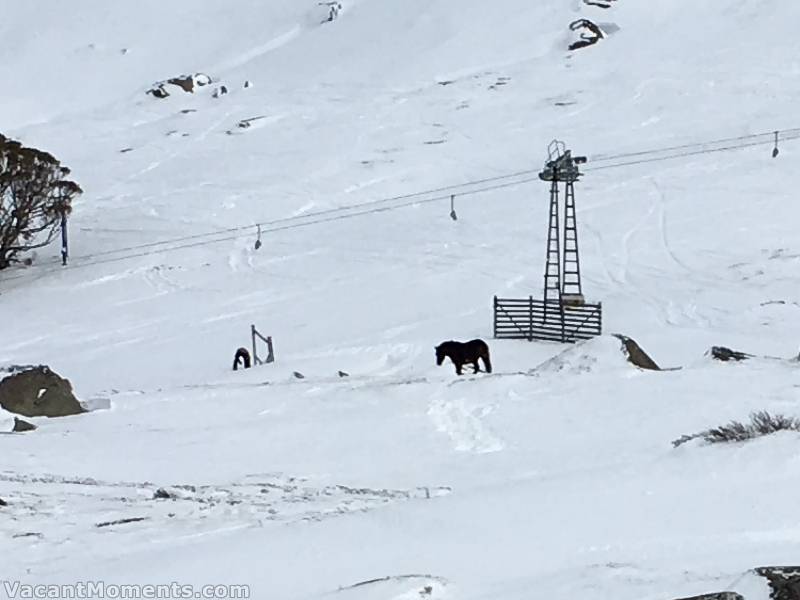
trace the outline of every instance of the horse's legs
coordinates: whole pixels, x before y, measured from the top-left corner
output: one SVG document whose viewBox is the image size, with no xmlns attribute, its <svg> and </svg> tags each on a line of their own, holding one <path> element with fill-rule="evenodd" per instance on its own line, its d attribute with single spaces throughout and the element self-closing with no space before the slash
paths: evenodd
<svg viewBox="0 0 800 600">
<path fill-rule="evenodd" d="M 484 362 L 486 372 L 488 373 L 492 373 L 492 367 L 489 354 L 487 351 L 482 357 Z"/>
<path fill-rule="evenodd" d="M 462 375 L 462 364 L 459 362 L 454 362 L 456 369 L 457 376 L 458 375 Z"/>
<path fill-rule="evenodd" d="M 473 369 L 474 369 L 473 373 L 478 373 L 479 371 L 479 364 L 477 358 L 473 363 Z"/>
</svg>

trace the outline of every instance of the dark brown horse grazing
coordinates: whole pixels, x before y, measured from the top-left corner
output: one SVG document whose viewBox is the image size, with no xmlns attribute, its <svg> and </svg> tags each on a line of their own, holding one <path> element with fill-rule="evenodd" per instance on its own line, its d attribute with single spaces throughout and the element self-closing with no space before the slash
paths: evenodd
<svg viewBox="0 0 800 600">
<path fill-rule="evenodd" d="M 236 351 L 235 358 L 233 364 L 233 369 L 234 371 L 238 370 L 239 366 L 243 365 L 244 369 L 248 369 L 251 368 L 251 358 L 250 354 L 247 349 L 241 347 Z"/>
<path fill-rule="evenodd" d="M 455 366 L 457 375 L 461 375 L 463 365 L 469 363 L 473 365 L 474 373 L 479 373 L 479 359 L 483 360 L 486 372 L 491 374 L 492 370 L 488 345 L 482 339 L 475 339 L 465 343 L 454 341 L 448 341 L 444 342 L 435 348 L 437 365 L 442 365 L 445 358 L 449 357 Z"/>
</svg>

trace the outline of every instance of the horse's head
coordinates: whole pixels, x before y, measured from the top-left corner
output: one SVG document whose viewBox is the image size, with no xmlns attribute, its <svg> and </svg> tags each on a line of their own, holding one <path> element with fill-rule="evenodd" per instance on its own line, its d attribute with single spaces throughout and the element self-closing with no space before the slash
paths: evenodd
<svg viewBox="0 0 800 600">
<path fill-rule="evenodd" d="M 441 366 L 444 361 L 446 354 L 444 349 L 442 345 L 435 347 L 436 357 L 436 365 Z"/>
</svg>

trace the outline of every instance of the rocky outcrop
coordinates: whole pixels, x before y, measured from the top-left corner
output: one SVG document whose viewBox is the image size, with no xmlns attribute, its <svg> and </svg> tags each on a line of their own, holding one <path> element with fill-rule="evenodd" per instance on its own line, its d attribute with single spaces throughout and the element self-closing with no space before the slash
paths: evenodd
<svg viewBox="0 0 800 600">
<path fill-rule="evenodd" d="M 752 355 L 737 351 L 721 346 L 715 346 L 710 349 L 709 354 L 716 360 L 725 362 L 732 361 L 742 361 L 754 357 Z"/>
<path fill-rule="evenodd" d="M 800 567 L 787 567 L 761 567 L 754 569 L 754 573 L 767 579 L 770 589 L 770 596 L 772 600 L 800 600 Z"/>
<path fill-rule="evenodd" d="M 738 591 L 726 591 L 715 593 L 711 593 L 685 598 L 678 600 L 764 600 L 768 589 L 770 600 L 800 600 L 800 567 L 792 566 L 778 566 L 774 567 L 759 567 L 746 572 L 733 587 Z"/>
<path fill-rule="evenodd" d="M 572 51 L 595 44 L 605 37 L 599 26 L 587 19 L 579 19 L 570 23 L 570 30 L 574 32 L 579 32 L 579 39 L 571 44 L 568 49 Z"/>
<path fill-rule="evenodd" d="M 173 86 L 178 88 L 187 93 L 193 93 L 197 88 L 206 86 L 212 84 L 212 79 L 208 75 L 201 73 L 197 73 L 192 75 L 183 75 L 171 78 L 165 81 L 155 83 L 148 91 L 147 93 L 157 98 L 162 99 L 169 97 L 171 92 L 174 88 L 167 86 Z"/>
<path fill-rule="evenodd" d="M 55 373 L 48 366 L 38 366 L 34 367 L 13 367 L 0 382 L 0 406 L 6 411 L 27 417 L 60 417 L 80 414 L 86 411 L 74 395 L 71 383 Z"/>
<path fill-rule="evenodd" d="M 30 423 L 19 418 L 15 417 L 12 432 L 17 433 L 22 433 L 36 430 L 38 428 L 36 426 Z"/>
<path fill-rule="evenodd" d="M 622 343 L 624 353 L 630 363 L 642 369 L 649 370 L 660 371 L 661 369 L 649 355 L 640 347 L 636 341 L 626 336 L 619 334 L 615 334 L 615 337 L 619 339 Z"/>
</svg>

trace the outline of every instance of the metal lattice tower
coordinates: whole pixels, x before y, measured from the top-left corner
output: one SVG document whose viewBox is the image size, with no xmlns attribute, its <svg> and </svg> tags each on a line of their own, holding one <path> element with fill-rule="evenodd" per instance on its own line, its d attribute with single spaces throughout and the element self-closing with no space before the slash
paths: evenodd
<svg viewBox="0 0 800 600">
<path fill-rule="evenodd" d="M 578 170 L 578 165 L 586 162 L 585 157 L 573 157 L 563 142 L 554 141 L 548 146 L 549 158 L 544 169 L 539 175 L 540 179 L 551 182 L 550 201 L 544 297 L 546 303 L 556 302 L 560 305 L 567 304 L 583 305 L 584 301 L 581 282 L 574 184 L 582 174 Z M 560 209 L 559 186 L 563 182 L 566 188 L 564 210 L 563 239 L 559 217 Z"/>
<path fill-rule="evenodd" d="M 551 185 L 546 261 L 544 281 L 544 299 L 546 303 L 553 302 L 560 302 L 562 281 L 561 272 L 561 256 L 559 210 L 559 190 L 557 181 L 553 181 Z"/>
<path fill-rule="evenodd" d="M 562 301 L 583 303 L 583 299 L 580 270 L 575 199 L 574 183 L 570 180 L 566 185 L 564 225 L 564 238 L 562 272 L 562 286 L 561 291 Z"/>
</svg>

